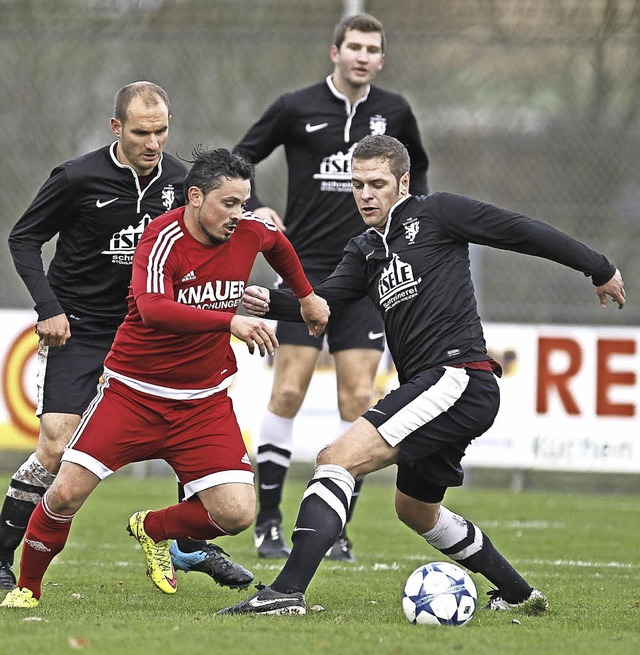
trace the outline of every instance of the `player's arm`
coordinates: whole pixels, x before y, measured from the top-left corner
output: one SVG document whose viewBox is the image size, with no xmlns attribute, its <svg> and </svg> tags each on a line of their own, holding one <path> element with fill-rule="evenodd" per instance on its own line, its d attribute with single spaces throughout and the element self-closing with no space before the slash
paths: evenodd
<svg viewBox="0 0 640 655">
<path fill-rule="evenodd" d="M 407 109 L 406 114 L 403 120 L 403 132 L 399 139 L 406 147 L 410 157 L 410 183 L 409 190 L 412 195 L 426 195 L 428 192 L 428 185 L 427 174 L 429 162 L 427 154 L 423 145 L 417 120 L 410 106 L 407 103 Z"/>
<path fill-rule="evenodd" d="M 60 166 L 54 169 L 26 211 L 11 230 L 8 241 L 11 255 L 17 272 L 23 281 L 35 304 L 35 309 L 39 320 L 43 321 L 63 314 L 63 310 L 45 275 L 41 248 L 59 232 L 75 208 L 66 174 Z"/>
<path fill-rule="evenodd" d="M 271 266 L 284 280 L 300 303 L 300 316 L 307 325 L 310 335 L 318 337 L 322 334 L 328 322 L 330 313 L 329 308 L 325 300 L 315 294 L 305 274 L 301 264 L 291 243 L 280 232 L 274 233 L 265 233 L 266 248 L 262 251 L 266 260 Z"/>
<path fill-rule="evenodd" d="M 367 288 L 362 258 L 357 248 L 351 241 L 347 246 L 342 260 L 330 276 L 315 286 L 314 290 L 317 296 L 326 300 L 332 314 L 336 313 L 367 295 Z M 245 291 L 242 302 L 247 312 L 255 316 L 262 316 L 271 319 L 300 322 L 302 318 L 294 297 L 289 290 L 269 289 L 257 286 L 249 286 Z"/>
<path fill-rule="evenodd" d="M 614 280 L 617 269 L 607 258 L 573 237 L 542 221 L 466 197 L 442 193 L 436 198 L 440 207 L 441 224 L 444 230 L 455 237 L 474 243 L 548 259 L 576 270 L 591 278 L 602 306 L 607 295 L 611 295 L 621 308 L 624 303 L 624 287 L 621 280 Z M 605 285 L 606 291 L 597 291 Z"/>
<path fill-rule="evenodd" d="M 290 123 L 286 104 L 285 96 L 279 96 L 235 146 L 233 152 L 241 155 L 252 163 L 257 164 L 265 159 L 278 147 L 284 143 L 287 137 Z M 253 180 L 251 197 L 246 205 L 248 209 L 265 218 L 272 221 L 280 230 L 284 231 L 284 224 L 278 213 L 273 209 L 266 206 L 257 193 L 255 180 Z"/>
</svg>

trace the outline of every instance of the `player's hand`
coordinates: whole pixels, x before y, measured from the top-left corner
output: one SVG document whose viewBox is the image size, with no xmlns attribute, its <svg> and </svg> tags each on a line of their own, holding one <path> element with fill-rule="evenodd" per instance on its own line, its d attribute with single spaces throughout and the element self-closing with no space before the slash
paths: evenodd
<svg viewBox="0 0 640 655">
<path fill-rule="evenodd" d="M 65 314 L 61 314 L 36 322 L 36 332 L 40 339 L 41 344 L 45 346 L 56 347 L 64 345 L 71 336 L 70 325 Z"/>
<path fill-rule="evenodd" d="M 242 304 L 247 313 L 253 316 L 262 317 L 268 312 L 270 304 L 270 294 L 268 289 L 257 285 L 253 285 L 246 288 L 242 298 Z"/>
<path fill-rule="evenodd" d="M 621 310 L 626 302 L 626 296 L 623 279 L 618 269 L 616 269 L 615 273 L 609 281 L 603 285 L 595 287 L 595 291 L 599 299 L 601 308 L 605 309 L 608 304 L 608 297 L 609 295 Z"/>
<path fill-rule="evenodd" d="M 267 354 L 273 356 L 279 344 L 273 330 L 264 320 L 236 315 L 232 318 L 230 326 L 232 334 L 246 343 L 250 353 L 254 354 L 256 344 L 262 357 Z"/>
<path fill-rule="evenodd" d="M 267 207 L 261 207 L 254 210 L 253 209 L 253 213 L 274 223 L 278 229 L 282 232 L 286 232 L 286 228 L 282 219 L 279 215 L 274 209 Z"/>
<path fill-rule="evenodd" d="M 299 299 L 301 307 L 301 314 L 308 328 L 310 336 L 320 337 L 328 322 L 330 314 L 329 307 L 325 299 L 321 298 L 313 292 L 307 296 Z"/>
</svg>

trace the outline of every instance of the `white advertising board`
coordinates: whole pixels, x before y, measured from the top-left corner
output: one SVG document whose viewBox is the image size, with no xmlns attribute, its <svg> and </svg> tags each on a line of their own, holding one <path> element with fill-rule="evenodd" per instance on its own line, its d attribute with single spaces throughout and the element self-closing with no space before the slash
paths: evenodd
<svg viewBox="0 0 640 655">
<path fill-rule="evenodd" d="M 640 472 L 640 424 L 638 418 L 640 407 L 640 329 L 506 324 L 485 324 L 485 332 L 490 353 L 503 365 L 504 374 L 500 381 L 502 400 L 498 418 L 490 430 L 471 445 L 464 462 L 466 466 L 605 472 Z M 1 388 L 0 401 L 0 449 L 33 449 L 37 436 L 38 422 L 35 416 L 35 368 L 37 340 L 34 333 L 35 316 L 31 311 L 0 310 L 4 338 L 0 343 Z M 323 355 L 294 428 L 294 461 L 312 461 L 318 450 L 335 437 L 339 427 L 334 373 L 329 355 Z M 261 418 L 269 399 L 272 375 L 268 359 L 249 354 L 244 344 L 234 343 L 240 369 L 230 391 L 250 452 L 254 452 Z M 388 354 L 383 359 L 377 381 L 377 393 L 381 395 L 397 384 Z"/>
</svg>

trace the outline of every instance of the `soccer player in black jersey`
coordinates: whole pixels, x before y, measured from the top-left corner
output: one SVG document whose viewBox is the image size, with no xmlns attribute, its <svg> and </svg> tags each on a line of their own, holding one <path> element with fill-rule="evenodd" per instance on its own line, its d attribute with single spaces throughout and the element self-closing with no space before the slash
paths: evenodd
<svg viewBox="0 0 640 655">
<path fill-rule="evenodd" d="M 352 198 L 350 172 L 351 152 L 356 143 L 367 134 L 389 134 L 396 137 L 408 148 L 411 158 L 411 191 L 426 194 L 428 159 L 422 144 L 416 119 L 407 100 L 400 95 L 373 86 L 372 82 L 384 63 L 386 41 L 383 26 L 374 16 L 359 14 L 344 18 L 336 27 L 330 53 L 333 71 L 323 82 L 278 97 L 234 148 L 254 164 L 262 161 L 277 147 L 284 146 L 288 167 L 288 194 L 284 222 L 254 194 L 247 206 L 258 214 L 272 219 L 287 235 L 294 246 L 312 285 L 328 276 L 340 260 L 347 241 L 362 231 L 364 225 Z M 256 544 L 260 557 L 284 558 L 290 551 L 282 535 L 282 515 L 280 509 L 283 486 L 292 455 L 294 419 L 303 403 L 323 342 L 310 337 L 302 325 L 283 323 L 276 328 L 280 347 L 275 355 L 273 384 L 269 403 L 258 436 L 257 460 L 259 505 L 255 531 Z M 326 332 L 329 351 L 334 355 L 340 423 L 338 434 L 344 432 L 373 402 L 374 380 L 384 346 L 383 322 L 369 300 L 365 298 L 331 321 Z M 328 555 L 334 559 L 350 561 L 354 559 L 347 536 L 343 531 Z M 352 498 L 351 514 L 359 491 L 359 484 Z"/>
<path fill-rule="evenodd" d="M 170 104 L 165 90 L 150 82 L 134 82 L 117 91 L 111 124 L 115 142 L 56 167 L 12 230 L 8 242 L 16 268 L 35 303 L 39 344 L 38 407 L 40 429 L 36 452 L 13 474 L 0 514 L 0 591 L 14 588 L 15 578 L 12 568 L 14 553 L 24 536 L 29 518 L 59 470 L 61 454 L 93 396 L 118 325 L 124 320 L 134 250 L 146 225 L 157 216 L 184 204 L 183 183 L 187 168 L 176 158 L 163 153 L 169 132 Z M 183 540 L 174 546 L 176 568 L 204 571 L 221 584 L 243 585 L 253 580 L 249 571 L 225 558 L 217 545 Z M 46 275 L 43 268 L 42 245 L 58 234 L 55 254 Z"/>
<path fill-rule="evenodd" d="M 344 257 L 330 277 L 314 287 L 317 294 L 327 300 L 333 314 L 367 294 L 383 317 L 390 351 L 398 372 L 400 386 L 376 403 L 344 434 L 318 454 L 315 473 L 304 494 L 293 533 L 293 548 L 283 569 L 271 586 L 221 613 L 305 614 L 305 592 L 325 553 L 344 526 L 356 479 L 364 475 L 397 464 L 395 507 L 398 518 L 440 552 L 472 571 L 484 575 L 494 586 L 486 609 L 507 610 L 517 607 L 528 613 L 544 612 L 549 606 L 544 594 L 530 585 L 507 561 L 478 526 L 442 505 L 447 487 L 462 485 L 463 475 L 461 460 L 469 443 L 490 428 L 498 411 L 500 366 L 487 352 L 470 273 L 469 242 L 547 258 L 591 276 L 601 306 L 606 308 L 608 295 L 622 308 L 626 300 L 620 272 L 606 258 L 575 239 L 545 223 L 473 199 L 445 192 L 417 197 L 409 193 L 409 155 L 401 143 L 389 136 L 368 136 L 354 148 L 352 168 L 353 192 L 360 212 L 369 229 L 348 243 Z M 250 314 L 274 318 L 300 321 L 296 299 L 285 292 L 248 287 L 243 301 Z"/>
</svg>

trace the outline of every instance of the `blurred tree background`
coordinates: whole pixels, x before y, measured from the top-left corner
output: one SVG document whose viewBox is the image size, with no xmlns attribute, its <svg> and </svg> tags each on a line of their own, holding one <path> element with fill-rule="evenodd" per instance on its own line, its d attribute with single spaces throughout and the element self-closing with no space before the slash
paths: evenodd
<svg viewBox="0 0 640 655">
<path fill-rule="evenodd" d="M 13 268 L 6 243 L 9 231 L 55 165 L 111 141 L 109 125 L 116 89 L 132 81 L 147 78 L 165 87 L 171 99 L 173 116 L 168 151 L 188 158 L 194 145 L 232 146 L 278 94 L 317 82 L 331 71 L 328 53 L 334 27 L 347 6 L 361 8 L 384 21 L 388 40 L 386 65 L 375 83 L 408 96 L 416 112 L 431 161 L 430 188 L 469 195 L 546 220 L 608 255 L 623 272 L 631 301 L 624 312 L 600 313 L 588 279 L 547 262 L 488 249 L 473 249 L 474 275 L 485 321 L 639 324 L 640 303 L 634 301 L 634 288 L 640 276 L 638 249 L 640 220 L 640 0 L 363 0 L 353 3 L 333 0 L 0 0 L 0 137 L 3 149 L 0 202 L 0 307 L 31 307 L 32 303 Z M 284 159 L 279 151 L 259 166 L 258 183 L 264 200 L 282 212 L 284 208 Z M 256 278 L 270 283 L 270 274 L 258 266 Z"/>
</svg>

